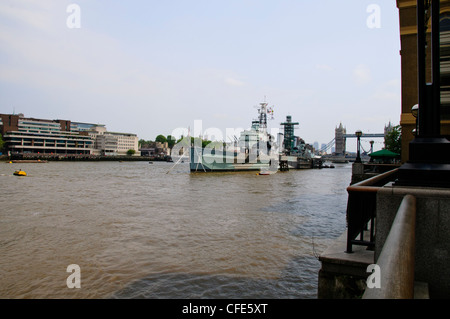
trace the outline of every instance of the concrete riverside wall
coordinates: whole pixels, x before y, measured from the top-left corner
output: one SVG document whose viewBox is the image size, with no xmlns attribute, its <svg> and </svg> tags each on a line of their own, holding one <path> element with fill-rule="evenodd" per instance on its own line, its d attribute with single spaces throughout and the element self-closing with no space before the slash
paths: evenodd
<svg viewBox="0 0 450 319">
<path fill-rule="evenodd" d="M 407 187 L 392 186 L 391 182 L 379 190 L 377 194 L 376 232 L 375 255 L 375 263 L 379 257 L 385 241 L 388 235 L 397 212 L 402 200 L 405 195 L 410 194 L 416 197 L 417 208 L 416 215 L 416 241 L 415 264 L 415 281 L 428 283 L 429 286 L 430 298 L 450 298 L 450 189 Z"/>
<path fill-rule="evenodd" d="M 318 281 L 318 299 L 357 299 L 361 298 L 366 288 L 366 281 L 369 274 L 365 271 L 369 265 L 374 263 L 374 252 L 369 250 L 365 247 L 361 246 L 354 246 L 354 253 L 345 253 L 347 240 L 347 231 L 340 236 L 319 256 L 322 266 L 319 272 Z"/>
</svg>

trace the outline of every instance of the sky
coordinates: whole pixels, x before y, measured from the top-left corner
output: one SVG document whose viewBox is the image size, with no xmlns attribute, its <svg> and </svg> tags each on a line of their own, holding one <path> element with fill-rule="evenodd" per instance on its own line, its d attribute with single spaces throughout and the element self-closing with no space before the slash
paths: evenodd
<svg viewBox="0 0 450 319">
<path fill-rule="evenodd" d="M 274 108 L 274 119 L 267 122 L 270 129 L 278 129 L 288 114 L 299 124 L 294 133 L 310 144 L 330 142 L 334 137 L 334 130 L 341 122 L 349 134 L 359 130 L 371 133 L 382 133 L 386 123 L 399 124 L 401 108 L 400 42 L 398 12 L 395 1 L 389 0 L 172 0 L 168 1 L 112 0 L 1 0 L 0 5 L 0 113 L 22 113 L 27 117 L 105 124 L 108 131 L 134 133 L 141 139 L 154 140 L 157 135 L 176 134 L 184 129 L 200 132 L 222 131 L 227 142 L 226 130 L 248 129 L 257 115 L 257 106 L 264 101 Z M 356 150 L 356 140 L 347 140 L 347 150 Z M 383 139 L 375 139 L 374 150 L 383 148 Z M 368 149 L 369 139 L 363 139 L 362 147 Z"/>
</svg>

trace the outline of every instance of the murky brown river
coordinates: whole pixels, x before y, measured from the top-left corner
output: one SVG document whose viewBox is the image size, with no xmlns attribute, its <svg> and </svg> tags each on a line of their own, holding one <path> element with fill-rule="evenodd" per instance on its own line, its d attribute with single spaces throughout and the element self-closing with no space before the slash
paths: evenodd
<svg viewBox="0 0 450 319">
<path fill-rule="evenodd" d="M 338 165 L 334 169 L 288 171 L 262 177 L 253 173 L 189 173 L 187 164 L 181 164 L 168 171 L 174 163 L 156 162 L 152 164 L 146 162 L 51 162 L 38 164 L 0 164 L 0 298 L 316 298 L 319 263 L 316 256 L 345 230 L 346 189 L 351 179 L 351 165 Z M 67 272 L 67 267 L 73 264 L 80 266 L 80 288 L 67 288 L 67 278 L 73 273 Z M 27 177 L 12 176 L 19 167 L 27 172 Z"/>
</svg>

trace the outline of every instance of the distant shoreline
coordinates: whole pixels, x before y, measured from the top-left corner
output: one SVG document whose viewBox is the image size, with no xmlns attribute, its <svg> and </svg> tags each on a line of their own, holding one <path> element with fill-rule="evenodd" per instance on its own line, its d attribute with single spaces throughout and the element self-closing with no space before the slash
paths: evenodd
<svg viewBox="0 0 450 319">
<path fill-rule="evenodd" d="M 76 161 L 147 161 L 154 162 L 152 161 L 167 162 L 171 162 L 172 160 L 169 156 L 163 157 L 137 156 L 73 156 L 57 156 L 53 155 L 27 156 L 11 156 L 1 155 L 0 160 L 5 162 L 14 161 L 26 163 L 35 162 L 44 162 L 56 161 L 60 162 L 67 161 L 73 162 Z"/>
</svg>

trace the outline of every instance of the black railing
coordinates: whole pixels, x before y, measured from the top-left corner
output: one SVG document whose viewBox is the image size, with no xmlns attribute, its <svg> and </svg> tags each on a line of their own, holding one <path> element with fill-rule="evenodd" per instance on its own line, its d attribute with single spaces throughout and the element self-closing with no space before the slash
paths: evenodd
<svg viewBox="0 0 450 319">
<path fill-rule="evenodd" d="M 379 189 L 390 181 L 395 180 L 397 171 L 399 169 L 395 169 L 376 176 L 350 186 L 347 189 L 348 194 L 347 213 L 347 246 L 346 253 L 353 253 L 353 245 L 367 246 L 368 248 L 373 249 L 375 244 L 375 228 L 376 206 L 376 194 Z"/>
</svg>

